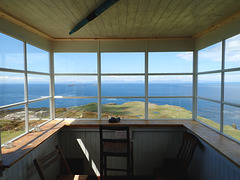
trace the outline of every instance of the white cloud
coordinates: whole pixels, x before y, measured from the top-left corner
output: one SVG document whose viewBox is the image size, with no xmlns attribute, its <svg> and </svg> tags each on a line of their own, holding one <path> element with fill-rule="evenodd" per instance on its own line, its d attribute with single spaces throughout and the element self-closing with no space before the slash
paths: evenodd
<svg viewBox="0 0 240 180">
<path fill-rule="evenodd" d="M 102 77 L 102 82 L 112 83 L 116 83 L 129 82 L 133 82 L 131 83 L 138 82 L 144 82 L 144 77 L 142 76 L 106 76 Z"/>
<path fill-rule="evenodd" d="M 4 76 L 0 76 L 0 80 L 8 80 L 6 81 L 13 80 L 22 80 L 25 78 L 21 77 L 16 77 Z"/>
<path fill-rule="evenodd" d="M 97 83 L 97 77 L 85 76 L 64 76 L 66 77 L 60 76 L 56 76 L 55 79 L 55 83 L 66 83 L 70 84 L 81 83 Z"/>
<path fill-rule="evenodd" d="M 220 62 L 222 58 L 222 48 L 221 43 L 219 43 L 214 45 L 201 50 L 198 53 L 198 59 L 199 61 L 203 61 L 206 60 L 204 61 Z"/>
<path fill-rule="evenodd" d="M 235 72 L 231 73 L 226 73 L 225 76 L 225 82 L 240 82 L 240 74 Z"/>
<path fill-rule="evenodd" d="M 162 82 L 167 83 L 171 83 L 175 82 L 174 83 L 178 82 L 179 83 L 188 82 L 192 82 L 192 76 L 185 75 L 183 76 L 150 76 L 149 79 L 149 83 L 158 83 Z"/>
<path fill-rule="evenodd" d="M 226 54 L 225 59 L 226 62 L 240 62 L 240 38 L 238 37 L 234 37 L 232 38 L 227 40 L 226 42 L 226 46 L 225 50 Z"/>
<path fill-rule="evenodd" d="M 221 74 L 209 74 L 207 75 L 199 75 L 198 77 L 198 81 L 199 83 L 204 82 L 220 82 L 221 80 Z"/>
<path fill-rule="evenodd" d="M 188 61 L 192 61 L 193 59 L 193 52 L 183 52 L 179 54 L 177 54 L 177 57 L 179 57 L 183 59 Z"/>
<path fill-rule="evenodd" d="M 239 62 L 240 65 L 240 35 L 239 35 L 232 38 L 226 40 L 225 55 L 225 62 Z M 216 44 L 207 48 L 200 50 L 198 54 L 199 58 L 199 61 L 204 61 L 204 60 L 208 61 L 217 62 L 221 61 L 222 57 L 221 51 L 222 53 L 222 48 L 221 43 L 217 43 L 219 44 Z"/>
</svg>

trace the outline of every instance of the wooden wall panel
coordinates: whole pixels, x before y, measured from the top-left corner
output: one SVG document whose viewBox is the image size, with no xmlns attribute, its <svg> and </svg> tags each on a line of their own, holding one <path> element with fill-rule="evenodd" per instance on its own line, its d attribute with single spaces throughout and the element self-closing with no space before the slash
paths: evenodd
<svg viewBox="0 0 240 180">
<path fill-rule="evenodd" d="M 132 129 L 132 139 L 134 146 L 134 175 L 151 175 L 154 167 L 161 166 L 162 164 L 163 157 L 174 157 L 180 147 L 182 130 L 170 129 L 143 129 L 145 130 L 137 129 Z M 61 136 L 60 140 L 62 149 L 64 153 L 67 158 L 84 158 L 84 174 L 99 174 L 99 161 L 100 157 L 99 140 L 99 133 L 98 129 L 93 130 L 85 129 L 73 129 L 69 130 L 65 129 L 61 131 Z M 109 166 L 120 167 L 125 167 L 125 160 L 113 158 L 109 158 L 108 162 Z M 115 175 L 119 175 L 122 173 L 114 172 L 109 174 Z M 97 170 L 93 168 L 92 163 L 96 164 Z M 83 143 L 83 145 L 80 144 Z"/>
<path fill-rule="evenodd" d="M 133 40 L 90 40 L 60 41 L 55 41 L 53 42 L 52 51 L 55 52 L 97 52 L 99 47 L 100 52 L 145 52 L 146 48 L 149 52 L 180 51 L 192 51 L 194 50 L 195 42 L 193 39 L 170 39 L 142 40 L 135 40 L 131 39 Z"/>
<path fill-rule="evenodd" d="M 240 179 L 240 168 L 236 166 L 231 162 L 214 149 L 203 141 L 201 141 L 203 145 L 204 148 L 201 148 L 198 146 L 193 157 L 192 163 L 190 164 L 189 169 L 189 173 L 191 177 L 197 180 L 227 180 L 225 179 L 231 180 Z"/>
<path fill-rule="evenodd" d="M 152 175 L 153 167 L 161 167 L 163 162 L 163 157 L 175 157 L 176 154 L 181 144 L 182 137 L 181 135 L 184 129 L 155 128 L 157 129 L 132 129 L 132 139 L 134 146 L 134 175 Z M 189 167 L 189 173 L 192 179 L 197 180 L 236 180 L 240 179 L 240 169 L 229 161 L 214 149 L 204 142 L 202 141 L 203 147 L 198 146 L 194 154 L 193 159 Z M 85 174 L 97 174 L 99 167 L 99 134 L 98 129 L 65 129 L 61 132 L 61 136 L 60 140 L 62 148 L 66 156 L 70 158 L 84 158 Z M 125 167 L 125 160 L 121 159 L 112 158 L 108 160 L 110 166 Z M 97 170 L 92 169 L 92 161 L 97 166 Z M 80 140 L 84 145 L 85 148 L 82 150 L 79 144 Z M 108 174 L 115 175 L 122 175 L 118 172 Z"/>
<path fill-rule="evenodd" d="M 33 163 L 33 160 L 38 157 L 41 157 L 51 152 L 59 142 L 58 134 L 55 134 L 47 140 L 40 145 L 35 149 L 29 153 L 15 164 L 10 168 L 5 170 L 2 177 L 0 177 L 0 180 L 38 180 L 40 179 L 35 167 Z M 57 169 L 60 169 L 55 166 L 52 166 L 50 170 L 49 168 L 48 174 L 48 178 L 53 179 L 55 179 L 58 173 Z"/>
</svg>

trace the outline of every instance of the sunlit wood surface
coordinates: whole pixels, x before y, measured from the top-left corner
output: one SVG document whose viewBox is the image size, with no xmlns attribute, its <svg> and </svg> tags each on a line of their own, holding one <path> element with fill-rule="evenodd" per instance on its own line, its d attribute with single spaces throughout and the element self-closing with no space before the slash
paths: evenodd
<svg viewBox="0 0 240 180">
<path fill-rule="evenodd" d="M 70 35 L 68 33 L 77 23 L 86 17 L 94 10 L 102 4 L 105 0 L 24 0 L 2 0 L 0 4 L 0 11 L 26 24 L 22 26 L 33 28 L 53 38 L 144 38 L 167 37 L 192 37 L 211 28 L 216 24 L 218 24 L 239 11 L 240 7 L 240 0 L 216 0 L 212 1 L 208 0 L 137 0 L 123 0 L 119 1 L 103 13 L 74 34 Z M 7 18 L 4 14 L 2 18 Z"/>
</svg>

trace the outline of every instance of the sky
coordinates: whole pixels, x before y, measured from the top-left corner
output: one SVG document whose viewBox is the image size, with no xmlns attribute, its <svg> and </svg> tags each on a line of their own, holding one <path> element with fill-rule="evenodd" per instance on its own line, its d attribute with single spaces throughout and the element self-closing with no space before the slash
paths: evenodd
<svg viewBox="0 0 240 180">
<path fill-rule="evenodd" d="M 142 75 L 145 71 L 145 55 L 143 51 L 138 53 L 101 53 L 101 72 L 107 76 L 102 76 L 101 83 L 111 83 L 115 82 L 122 83 L 140 83 L 144 82 L 144 75 Z M 97 75 L 93 75 L 97 73 L 97 53 L 54 53 L 54 67 L 55 73 L 81 73 L 90 74 L 92 75 L 78 76 L 55 76 L 55 83 L 97 83 Z M 191 73 L 193 64 L 193 52 L 150 52 L 148 55 L 148 69 L 149 73 Z M 24 44 L 20 41 L 0 33 L 0 68 L 10 68 L 20 70 L 24 70 L 24 59 L 23 48 Z M 199 51 L 198 68 L 199 72 L 217 70 L 221 70 L 221 52 L 222 46 L 221 42 Z M 48 52 L 27 44 L 27 67 L 29 71 L 33 71 L 49 73 L 49 54 Z M 239 35 L 226 40 L 225 68 L 231 68 L 240 67 L 240 35 Z M 149 75 L 149 83 L 170 82 L 179 82 L 183 83 L 192 81 L 192 76 L 186 75 Z M 0 82 L 5 83 L 20 83 L 24 82 L 24 77 L 22 73 L 0 72 Z M 199 76 L 199 82 L 219 82 L 220 73 L 204 75 Z M 42 75 L 29 75 L 28 79 L 29 83 L 43 83 L 47 81 L 49 82 L 49 77 Z M 239 72 L 233 73 L 226 73 L 226 80 L 229 82 L 239 82 L 240 76 Z M 121 75 L 114 75 L 114 73 L 120 73 L 135 74 L 131 76 Z"/>
</svg>

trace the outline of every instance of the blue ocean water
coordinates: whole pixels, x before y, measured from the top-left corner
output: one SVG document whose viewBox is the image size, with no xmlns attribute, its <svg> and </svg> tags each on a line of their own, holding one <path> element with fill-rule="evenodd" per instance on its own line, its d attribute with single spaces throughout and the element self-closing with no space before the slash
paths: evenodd
<svg viewBox="0 0 240 180">
<path fill-rule="evenodd" d="M 101 85 L 102 104 L 111 103 L 121 104 L 132 101 L 140 101 L 144 102 L 146 98 L 139 98 L 139 96 L 145 96 L 145 88 L 144 84 L 130 84 L 124 83 L 114 84 L 112 83 L 106 84 Z M 192 85 L 187 83 L 155 83 L 148 86 L 149 96 L 192 96 Z M 96 84 L 55 84 L 55 96 L 93 96 L 97 97 L 98 93 L 97 86 Z M 24 84 L 0 84 L 0 106 L 24 101 Z M 203 100 L 198 100 L 198 115 L 219 122 L 220 118 L 220 104 Z M 216 100 L 220 100 L 221 94 L 221 88 L 220 84 L 215 83 L 200 83 L 198 87 L 198 96 L 204 97 Z M 167 104 L 172 105 L 180 106 L 192 112 L 192 98 L 149 98 L 149 102 L 161 105 Z M 55 99 L 55 108 L 64 107 L 68 107 L 84 105 L 93 102 L 98 102 L 98 98 L 89 98 L 85 99 Z M 240 85 L 235 83 L 229 83 L 225 85 L 225 101 L 240 104 Z M 232 124 L 234 123 L 240 127 L 240 108 L 229 106 L 224 106 L 224 124 Z M 49 96 L 49 84 L 29 84 L 28 91 L 30 100 L 46 96 Z M 49 100 L 45 100 L 30 104 L 31 108 L 42 107 L 49 107 Z M 125 98 L 132 96 L 136 98 Z"/>
</svg>

